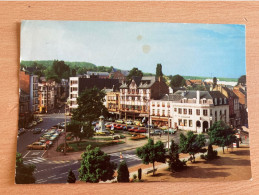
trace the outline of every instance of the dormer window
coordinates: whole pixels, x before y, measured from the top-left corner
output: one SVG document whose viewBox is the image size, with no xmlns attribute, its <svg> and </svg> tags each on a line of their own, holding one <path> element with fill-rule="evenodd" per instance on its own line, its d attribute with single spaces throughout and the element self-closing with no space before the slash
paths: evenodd
<svg viewBox="0 0 259 195">
<path fill-rule="evenodd" d="M 208 100 L 204 99 L 202 100 L 203 104 L 206 104 L 208 102 L 206 101 Z"/>
<path fill-rule="evenodd" d="M 193 98 L 193 103 L 196 103 L 196 98 Z"/>
<path fill-rule="evenodd" d="M 222 102 L 222 98 L 219 99 L 219 103 L 221 106 Z"/>
<path fill-rule="evenodd" d="M 227 104 L 227 100 L 228 99 L 224 98 L 224 104 Z"/>
<path fill-rule="evenodd" d="M 217 105 L 217 98 L 215 98 L 214 101 L 215 105 Z"/>
</svg>

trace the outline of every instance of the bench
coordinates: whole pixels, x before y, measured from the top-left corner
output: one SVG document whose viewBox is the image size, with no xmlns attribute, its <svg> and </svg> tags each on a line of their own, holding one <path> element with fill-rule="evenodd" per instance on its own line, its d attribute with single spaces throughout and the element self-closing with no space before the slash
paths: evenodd
<svg viewBox="0 0 259 195">
<path fill-rule="evenodd" d="M 153 170 L 153 169 L 150 170 L 148 170 L 146 174 L 148 175 L 150 173 L 156 172 L 158 170 L 156 169 Z"/>
</svg>

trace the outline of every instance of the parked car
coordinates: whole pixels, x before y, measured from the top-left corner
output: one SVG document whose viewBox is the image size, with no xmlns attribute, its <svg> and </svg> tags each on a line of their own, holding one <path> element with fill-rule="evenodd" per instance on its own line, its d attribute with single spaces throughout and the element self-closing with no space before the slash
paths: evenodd
<svg viewBox="0 0 259 195">
<path fill-rule="evenodd" d="M 35 149 L 39 150 L 43 150 L 47 149 L 47 145 L 42 143 L 43 142 L 35 142 L 27 146 L 27 149 L 31 150 Z"/>
<path fill-rule="evenodd" d="M 163 131 L 161 130 L 154 130 L 150 132 L 150 135 L 159 135 L 163 134 Z"/>
<path fill-rule="evenodd" d="M 143 128 L 141 128 L 134 131 L 137 133 L 146 133 L 147 131 L 147 129 Z"/>
<path fill-rule="evenodd" d="M 123 130 L 123 126 L 122 125 L 118 125 L 114 128 L 118 130 Z"/>
<path fill-rule="evenodd" d="M 41 139 L 38 141 L 44 144 L 46 144 L 47 148 L 51 147 L 53 144 L 53 142 L 49 140 L 43 139 Z"/>
<path fill-rule="evenodd" d="M 36 128 L 33 130 L 33 134 L 37 134 L 41 133 L 41 129 L 40 128 Z"/>
<path fill-rule="evenodd" d="M 168 128 L 168 126 L 163 126 L 159 128 L 162 130 L 167 130 Z"/>
<path fill-rule="evenodd" d="M 127 123 L 125 124 L 129 125 L 133 125 L 133 121 L 129 120 L 125 122 Z"/>
<path fill-rule="evenodd" d="M 177 131 L 175 130 L 170 128 L 169 130 L 169 134 L 173 134 Z M 168 129 L 164 130 L 164 133 L 167 134 L 168 133 Z"/>
<path fill-rule="evenodd" d="M 132 127 L 127 131 L 132 132 L 134 132 L 139 129 L 136 127 Z"/>
<path fill-rule="evenodd" d="M 35 126 L 37 125 L 37 121 L 32 121 L 32 125 Z"/>
<path fill-rule="evenodd" d="M 154 125 L 146 125 L 145 127 L 147 128 L 154 129 L 155 128 Z"/>
<path fill-rule="evenodd" d="M 18 134 L 19 136 L 25 133 L 26 132 L 24 128 L 20 128 L 18 131 Z"/>
<path fill-rule="evenodd" d="M 38 122 L 36 123 L 40 123 L 44 121 L 43 120 L 42 118 L 38 118 L 36 121 Z"/>
<path fill-rule="evenodd" d="M 125 122 L 121 119 L 119 119 L 115 121 L 117 122 L 116 123 L 124 124 L 123 123 Z"/>
</svg>

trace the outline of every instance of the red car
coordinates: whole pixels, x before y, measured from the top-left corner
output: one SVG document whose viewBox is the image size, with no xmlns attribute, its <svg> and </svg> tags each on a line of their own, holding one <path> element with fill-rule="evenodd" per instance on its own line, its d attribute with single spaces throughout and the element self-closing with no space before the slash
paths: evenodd
<svg viewBox="0 0 259 195">
<path fill-rule="evenodd" d="M 119 130 L 123 130 L 123 126 L 121 125 L 116 125 L 118 126 L 114 127 L 115 129 Z"/>
<path fill-rule="evenodd" d="M 138 130 L 138 127 L 132 127 L 127 131 L 132 132 L 136 132 L 134 131 Z"/>
<path fill-rule="evenodd" d="M 143 128 L 135 130 L 136 133 L 146 133 L 147 131 L 147 129 Z"/>
</svg>

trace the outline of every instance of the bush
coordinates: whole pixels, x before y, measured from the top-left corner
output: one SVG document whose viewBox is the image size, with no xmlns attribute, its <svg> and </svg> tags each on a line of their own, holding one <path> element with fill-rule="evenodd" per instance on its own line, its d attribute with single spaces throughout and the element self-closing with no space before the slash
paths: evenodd
<svg viewBox="0 0 259 195">
<path fill-rule="evenodd" d="M 207 154 L 203 155 L 205 154 L 200 155 L 200 158 L 206 160 L 212 160 L 218 157 L 218 153 L 215 149 L 214 151 L 211 143 L 210 145 L 209 143 L 208 150 Z"/>
<path fill-rule="evenodd" d="M 122 161 L 119 166 L 118 168 L 118 172 L 117 181 L 120 182 L 129 182 L 129 172 L 128 167 L 125 161 Z"/>
<path fill-rule="evenodd" d="M 140 167 L 138 170 L 138 180 L 141 180 L 142 176 L 142 169 Z"/>
<path fill-rule="evenodd" d="M 133 176 L 133 180 L 136 180 L 137 176 L 135 173 Z"/>
</svg>

